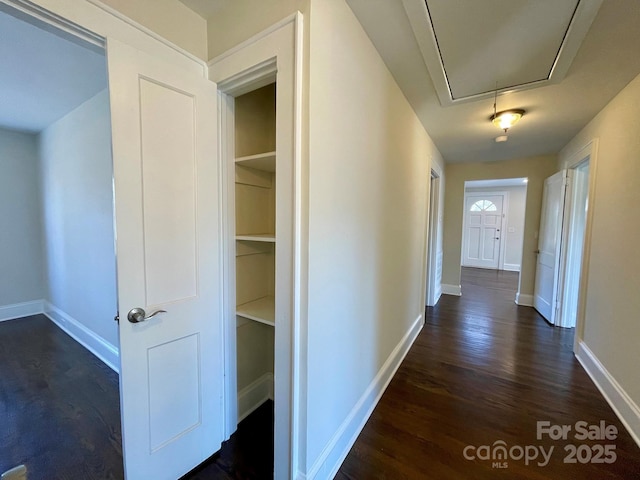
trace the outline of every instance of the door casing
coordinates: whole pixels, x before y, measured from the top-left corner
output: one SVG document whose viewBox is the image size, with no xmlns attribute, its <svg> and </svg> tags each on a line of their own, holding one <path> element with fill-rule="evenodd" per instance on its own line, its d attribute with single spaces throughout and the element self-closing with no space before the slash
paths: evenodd
<svg viewBox="0 0 640 480">
<path fill-rule="evenodd" d="M 506 234 L 505 227 L 507 223 L 508 211 L 509 195 L 507 191 L 498 191 L 468 192 L 465 190 L 463 201 L 463 225 L 461 257 L 461 265 L 464 265 L 464 258 L 468 223 L 467 206 L 467 200 L 472 197 L 493 196 L 502 196 L 503 200 L 502 209 L 502 213 L 500 221 L 500 234 L 497 270 L 503 270 L 504 266 L 504 258 Z"/>
<path fill-rule="evenodd" d="M 73 40 L 77 39 L 104 50 L 107 39 L 113 39 L 146 54 L 164 60 L 180 70 L 207 79 L 207 71 L 205 62 L 182 50 L 158 35 L 142 27 L 117 11 L 99 2 L 91 0 L 84 2 L 59 2 L 52 0 L 35 0 L 28 2 L 21 0 L 0 0 L 0 10 L 9 12 L 13 15 L 31 22 L 44 24 L 53 29 L 59 34 Z M 202 345 L 202 348 L 219 348 L 219 345 Z M 123 442 L 123 451 L 126 452 L 127 443 Z"/>
<path fill-rule="evenodd" d="M 223 325 L 225 342 L 225 437 L 230 436 L 236 428 L 237 416 L 235 288 L 233 247 L 235 208 L 233 197 L 235 177 L 233 166 L 234 148 L 233 97 L 276 81 L 277 86 L 276 107 L 277 195 L 281 196 L 276 205 L 276 256 L 278 265 L 276 269 L 276 314 L 274 382 L 275 429 L 274 438 L 274 478 L 294 478 L 297 474 L 300 457 L 305 455 L 301 421 L 305 395 L 306 373 L 300 367 L 306 341 L 303 333 L 301 295 L 303 279 L 302 262 L 302 237 L 306 213 L 303 208 L 302 153 L 302 15 L 297 12 L 209 62 L 209 77 L 218 84 L 219 106 L 219 155 L 222 167 L 222 181 L 221 190 L 223 210 L 222 215 L 223 242 L 224 308 Z"/>
</svg>

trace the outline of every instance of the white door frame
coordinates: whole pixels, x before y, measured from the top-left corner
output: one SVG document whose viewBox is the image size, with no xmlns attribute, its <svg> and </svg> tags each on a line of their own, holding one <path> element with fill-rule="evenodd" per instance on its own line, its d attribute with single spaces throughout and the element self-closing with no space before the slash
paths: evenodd
<svg viewBox="0 0 640 480">
<path fill-rule="evenodd" d="M 0 0 L 0 10 L 10 9 L 17 17 L 34 19 L 52 27 L 71 38 L 78 38 L 104 49 L 106 38 L 113 38 L 148 54 L 162 58 L 168 61 L 177 63 L 180 67 L 206 77 L 207 71 L 207 63 L 192 54 L 98 0 L 90 0 L 74 2 L 62 2 L 58 0 Z"/>
<path fill-rule="evenodd" d="M 281 267 L 277 273 L 276 310 L 274 393 L 275 416 L 274 451 L 274 478 L 293 478 L 298 470 L 300 450 L 305 440 L 299 433 L 305 429 L 300 426 L 301 408 L 305 373 L 300 370 L 303 340 L 301 329 L 300 285 L 301 281 L 302 194 L 301 141 L 302 107 L 302 15 L 297 12 L 209 62 L 209 76 L 218 84 L 219 98 L 219 137 L 221 168 L 223 217 L 222 221 L 223 237 L 224 312 L 223 321 L 225 344 L 225 437 L 227 438 L 236 430 L 237 417 L 235 286 L 235 247 L 235 204 L 233 196 L 235 180 L 234 159 L 234 124 L 233 97 L 276 81 L 278 86 L 277 109 L 287 127 L 276 131 L 278 194 L 284 195 L 276 214 L 277 231 L 276 256 Z M 292 78 L 280 76 L 290 74 Z"/>
<path fill-rule="evenodd" d="M 54 28 L 56 32 L 73 40 L 78 39 L 103 49 L 107 39 L 116 40 L 154 57 L 168 62 L 181 69 L 206 78 L 206 63 L 111 8 L 96 0 L 89 0 L 82 2 L 62 2 L 54 0 L 0 0 L 0 10 L 9 12 L 14 15 L 32 22 L 39 22 Z M 203 348 L 220 348 L 220 345 L 203 345 Z M 123 458 L 127 450 L 127 444 L 123 441 Z"/>
<path fill-rule="evenodd" d="M 577 307 L 577 295 L 572 303 L 571 292 L 579 289 L 579 276 L 578 285 L 574 284 L 571 273 L 576 269 L 580 272 L 582 256 L 576 260 L 575 249 L 579 247 L 575 242 L 578 233 L 575 229 L 575 221 L 578 209 L 582 206 L 575 203 L 577 180 L 576 171 L 584 165 L 590 170 L 590 160 L 588 156 L 577 164 L 567 167 L 567 192 L 563 217 L 564 221 L 562 226 L 558 301 L 559 305 L 556 320 L 556 326 L 568 328 L 576 326 L 572 321 L 571 316 L 572 304 Z M 588 205 L 588 183 L 587 183 L 586 200 Z M 582 236 L 581 248 L 584 243 L 584 230 Z M 587 172 L 587 182 L 589 177 Z"/>
<path fill-rule="evenodd" d="M 428 220 L 427 232 L 426 293 L 425 302 L 426 306 L 435 306 L 440 298 L 442 292 L 441 283 L 441 276 L 439 280 L 437 275 L 439 264 L 442 269 L 441 263 L 443 259 L 439 258 L 439 241 L 441 233 L 441 205 L 442 173 L 440 169 L 437 165 L 433 164 L 430 173 L 430 183 L 429 202 L 427 210 L 427 222 Z"/>
<path fill-rule="evenodd" d="M 509 191 L 495 191 L 467 192 L 465 187 L 463 202 L 463 226 L 461 243 L 462 242 L 460 265 L 463 266 L 465 241 L 467 233 L 467 200 L 469 197 L 494 196 L 503 196 L 503 201 L 502 214 L 500 228 L 500 235 L 498 261 L 498 270 L 504 270 L 505 246 L 505 224 L 507 226 L 509 198 Z"/>
<path fill-rule="evenodd" d="M 598 139 L 594 138 L 585 145 L 577 150 L 567 161 L 563 167 L 569 169 L 574 169 L 588 159 L 589 163 L 588 209 L 587 211 L 582 255 L 580 269 L 580 277 L 578 291 L 578 305 L 576 317 L 576 327 L 574 337 L 574 353 L 578 354 L 579 346 L 583 339 L 588 276 L 593 222 L 593 215 L 596 196 L 596 180 L 598 161 Z M 563 282 L 567 274 L 567 256 L 563 253 L 561 261 L 561 278 Z M 563 245 L 567 244 L 570 233 L 563 228 L 562 241 Z M 564 299 L 564 288 L 561 286 L 560 296 Z M 564 306 L 561 306 L 560 314 L 564 314 Z"/>
</svg>

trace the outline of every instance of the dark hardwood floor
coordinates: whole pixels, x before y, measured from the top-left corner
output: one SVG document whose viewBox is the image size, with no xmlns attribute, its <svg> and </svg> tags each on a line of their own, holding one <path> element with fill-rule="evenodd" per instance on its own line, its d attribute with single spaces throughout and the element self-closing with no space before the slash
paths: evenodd
<svg viewBox="0 0 640 480">
<path fill-rule="evenodd" d="M 29 480 L 53 480 L 123 479 L 118 381 L 118 375 L 41 314 L 35 316 L 0 323 L 0 473 L 21 464 L 27 465 Z"/>
<path fill-rule="evenodd" d="M 640 451 L 572 354 L 573 331 L 551 327 L 531 308 L 515 306 L 516 273 L 463 269 L 463 297 L 443 296 L 437 307 L 427 309 L 426 324 L 335 478 L 342 480 L 395 479 L 640 479 Z M 123 479 L 117 375 L 43 316 L 36 316 L 0 324 L 0 473 L 24 462 L 29 469 L 29 480 Z M 217 454 L 183 480 L 271 479 L 273 466 L 273 405 L 268 402 L 241 423 L 238 430 Z M 547 466 L 536 465 L 542 455 L 526 466 L 524 460 L 507 459 L 508 468 L 492 468 L 492 460 L 464 459 L 465 446 L 492 446 L 499 440 L 513 446 L 555 447 Z M 578 421 L 614 425 L 619 433 L 615 440 L 601 441 L 553 440 L 536 438 L 536 422 L 545 420 L 555 425 L 574 425 Z M 590 452 L 596 453 L 596 445 L 615 444 L 615 463 L 564 464 L 565 444 L 587 445 Z"/>
<path fill-rule="evenodd" d="M 28 480 L 119 480 L 124 478 L 122 459 L 118 375 L 42 315 L 30 317 L 0 323 L 0 474 L 22 463 L 28 467 Z M 243 421 L 234 435 L 224 444 L 220 452 L 198 469 L 185 476 L 184 480 L 259 480 L 272 478 L 273 466 L 273 403 L 267 402 Z"/>
<path fill-rule="evenodd" d="M 267 480 L 273 478 L 273 401 L 267 401 L 239 424 L 238 429 L 223 446 L 219 453 L 215 455 L 208 461 L 186 476 L 181 480 Z"/>
<path fill-rule="evenodd" d="M 640 479 L 640 450 L 572 354 L 573 330 L 551 327 L 533 308 L 517 306 L 514 301 L 518 278 L 516 273 L 464 268 L 462 277 L 463 297 L 443 296 L 436 307 L 426 309 L 426 324 L 336 476 L 337 480 L 386 479 Z M 478 449 L 476 459 L 466 460 L 463 452 L 467 446 L 492 446 L 499 441 L 505 442 L 509 450 L 516 445 L 538 447 L 538 458 L 525 465 L 525 459 L 506 458 L 508 468 L 493 468 L 491 460 L 478 460 L 485 452 Z M 618 428 L 616 440 L 580 441 L 573 438 L 577 421 L 585 421 L 592 425 L 603 421 Z M 566 444 L 582 445 L 582 460 L 591 454 L 598 458 L 599 445 L 615 445 L 616 460 L 612 463 L 564 463 Z M 572 425 L 568 440 L 537 439 L 536 421 L 548 421 L 553 425 Z M 539 448 L 554 449 L 546 466 L 536 464 L 544 461 Z M 475 450 L 471 449 L 466 452 L 471 458 Z M 519 449 L 512 451 L 517 458 Z"/>
</svg>

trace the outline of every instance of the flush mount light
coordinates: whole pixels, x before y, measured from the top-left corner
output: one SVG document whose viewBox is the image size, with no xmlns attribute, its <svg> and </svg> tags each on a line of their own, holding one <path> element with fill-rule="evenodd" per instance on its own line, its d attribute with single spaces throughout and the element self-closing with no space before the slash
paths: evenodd
<svg viewBox="0 0 640 480">
<path fill-rule="evenodd" d="M 495 142 L 499 143 L 506 142 L 508 140 L 508 136 L 506 135 L 502 135 L 495 138 Z"/>
<path fill-rule="evenodd" d="M 498 83 L 496 80 L 496 85 L 493 108 L 493 115 L 489 119 L 498 127 L 504 130 L 505 134 L 507 133 L 508 129 L 514 126 L 520 119 L 524 115 L 525 111 L 521 109 L 511 109 L 498 112 L 497 109 Z M 505 139 L 499 140 L 496 137 L 496 141 L 507 141 Z M 499 139 L 506 136 L 498 137 Z"/>
<path fill-rule="evenodd" d="M 524 115 L 525 111 L 521 109 L 512 109 L 494 113 L 490 118 L 492 123 L 506 132 L 518 122 L 523 115 Z"/>
</svg>

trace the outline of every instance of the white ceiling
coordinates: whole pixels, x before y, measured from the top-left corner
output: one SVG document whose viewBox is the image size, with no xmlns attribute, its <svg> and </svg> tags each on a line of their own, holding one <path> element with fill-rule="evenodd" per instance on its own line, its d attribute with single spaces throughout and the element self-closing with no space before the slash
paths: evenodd
<svg viewBox="0 0 640 480">
<path fill-rule="evenodd" d="M 578 2 L 577 0 L 555 0 L 551 2 L 532 2 L 528 0 L 511 1 L 500 6 L 500 15 L 495 15 L 485 2 L 466 2 L 462 9 L 458 2 L 449 0 L 419 0 L 427 6 L 436 40 L 453 99 L 469 97 L 495 90 L 497 81 L 499 88 L 507 88 L 546 79 L 549 75 Z M 531 24 L 544 24 L 544 29 L 531 29 L 526 27 Z"/>
<path fill-rule="evenodd" d="M 465 189 L 473 188 L 502 187 L 506 187 L 527 186 L 527 178 L 513 178 L 509 179 L 503 179 L 483 180 L 465 181 Z"/>
<path fill-rule="evenodd" d="M 0 11 L 0 95 L 0 127 L 35 133 L 40 131 L 107 87 L 106 61 L 103 52 L 68 40 Z"/>
<path fill-rule="evenodd" d="M 457 102 L 490 98 L 496 89 L 509 91 L 540 87 L 547 83 L 558 83 L 563 79 L 577 52 L 603 0 L 566 0 L 544 1 L 514 0 L 497 4 L 499 14 L 485 2 L 468 2 L 460 9 L 460 3 L 448 0 L 401 0 L 442 105 L 450 105 Z M 544 28 L 530 29 L 530 24 L 543 24 Z"/>
<path fill-rule="evenodd" d="M 562 82 L 528 90 L 501 94 L 498 98 L 498 110 L 521 108 L 527 111 L 520 122 L 509 131 L 509 141 L 497 144 L 493 139 L 502 133 L 488 119 L 493 112 L 493 98 L 489 98 L 447 106 L 441 105 L 402 0 L 346 0 L 349 4 L 447 162 L 493 161 L 556 153 L 574 136 L 623 88 L 640 72 L 640 0 L 604 0 Z M 439 14 L 438 24 L 450 37 L 465 36 L 465 31 L 459 29 L 471 20 L 481 24 L 474 28 L 493 32 L 490 45 L 501 45 L 509 42 L 515 34 L 530 38 L 557 29 L 557 25 L 540 16 L 527 17 L 516 33 L 507 28 L 495 29 L 496 24 L 508 25 L 514 16 L 510 5 L 525 9 L 531 0 L 484 0 L 480 2 L 448 0 L 449 6 Z M 488 67 L 478 60 L 491 57 L 491 50 L 486 51 L 486 44 L 477 45 L 467 42 L 466 51 L 465 77 L 483 76 Z M 521 48 L 511 58 L 521 58 L 520 64 L 527 65 L 535 52 Z M 465 11 L 468 16 L 461 20 L 458 15 L 448 21 L 447 10 Z M 469 8 L 470 3 L 483 6 L 482 15 Z M 555 6 L 556 0 L 547 0 L 539 3 Z M 483 25 L 490 18 L 492 23 Z"/>
</svg>

